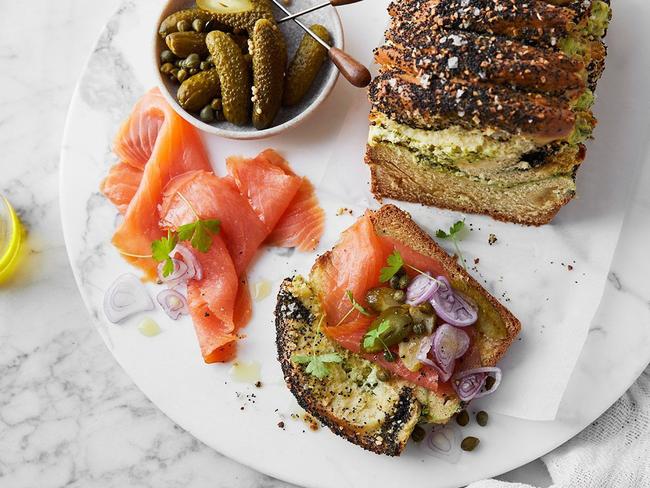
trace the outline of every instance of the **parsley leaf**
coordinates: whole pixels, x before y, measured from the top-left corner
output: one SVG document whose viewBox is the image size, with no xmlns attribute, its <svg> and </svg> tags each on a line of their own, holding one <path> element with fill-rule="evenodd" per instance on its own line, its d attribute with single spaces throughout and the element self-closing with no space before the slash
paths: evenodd
<svg viewBox="0 0 650 488">
<path fill-rule="evenodd" d="M 404 266 L 404 262 L 402 257 L 399 251 L 395 250 L 387 259 L 387 266 L 381 269 L 380 274 L 380 280 L 383 284 L 388 281 Z"/>
<path fill-rule="evenodd" d="M 164 262 L 163 271 L 163 276 L 166 277 L 172 273 L 174 269 L 174 265 L 170 254 L 176 246 L 178 239 L 177 235 L 168 230 L 167 237 L 163 237 L 156 241 L 152 242 L 151 246 L 153 259 L 159 262 Z"/>
<path fill-rule="evenodd" d="M 448 239 L 452 241 L 459 259 L 461 260 L 461 264 L 466 268 L 465 260 L 459 245 L 459 234 L 465 229 L 465 225 L 464 220 L 461 221 L 459 220 L 452 225 L 449 229 L 448 233 L 440 229 L 436 233 L 436 237 L 443 239 Z"/>
<path fill-rule="evenodd" d="M 305 369 L 306 373 L 310 374 L 319 379 L 322 379 L 329 375 L 329 369 L 326 364 L 343 362 L 340 355 L 336 353 L 325 353 L 327 354 L 315 355 L 295 355 L 291 358 L 294 363 L 307 365 Z"/>
<path fill-rule="evenodd" d="M 192 247 L 199 251 L 204 253 L 208 251 L 212 244 L 212 235 L 217 234 L 220 230 L 220 220 L 203 220 L 197 219 L 196 221 L 191 223 L 180 226 L 178 230 L 178 238 L 182 241 L 190 241 Z"/>
<path fill-rule="evenodd" d="M 363 348 L 367 350 L 375 349 L 379 342 L 386 351 L 388 348 L 381 337 L 382 335 L 390 329 L 390 323 L 386 320 L 381 322 L 377 328 L 369 330 L 364 336 L 363 341 Z"/>
<path fill-rule="evenodd" d="M 354 297 L 352 292 L 350 290 L 346 290 L 346 294 L 354 309 L 355 309 L 365 316 L 370 316 L 370 313 L 362 306 L 356 301 Z"/>
</svg>

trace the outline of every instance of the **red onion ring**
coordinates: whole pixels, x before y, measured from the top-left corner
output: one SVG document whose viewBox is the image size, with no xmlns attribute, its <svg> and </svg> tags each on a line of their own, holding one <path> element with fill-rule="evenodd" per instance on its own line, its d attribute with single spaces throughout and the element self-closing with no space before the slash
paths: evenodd
<svg viewBox="0 0 650 488">
<path fill-rule="evenodd" d="M 164 263 L 160 263 L 157 268 L 158 272 L 158 277 L 161 282 L 166 284 L 170 287 L 174 287 L 180 284 L 184 284 L 185 283 L 194 277 L 194 269 L 189 267 L 186 263 L 173 257 L 172 260 L 174 267 L 172 273 L 166 277 L 163 274 Z"/>
<path fill-rule="evenodd" d="M 490 394 L 496 391 L 501 382 L 502 376 L 501 368 L 496 367 L 483 367 L 465 371 L 457 374 L 452 380 L 452 385 L 461 400 L 467 402 Z M 495 382 L 490 390 L 484 390 L 485 383 L 489 375 L 494 375 Z"/>
<path fill-rule="evenodd" d="M 457 327 L 466 327 L 475 323 L 478 317 L 478 311 L 469 301 L 459 293 L 454 291 L 449 282 L 444 276 L 437 277 L 439 285 L 432 298 L 431 303 L 439 317 L 446 322 Z"/>
<path fill-rule="evenodd" d="M 451 362 L 451 368 L 447 364 L 447 369 L 443 368 L 430 359 L 428 356 L 432 348 L 434 340 L 434 336 L 432 335 L 423 339 L 419 350 L 416 357 L 420 362 L 429 366 L 436 370 L 442 381 L 445 382 L 449 380 L 453 373 L 454 361 Z"/>
<path fill-rule="evenodd" d="M 190 269 L 192 274 L 192 278 L 198 281 L 202 280 L 203 276 L 202 268 L 195 255 L 190 249 L 183 244 L 178 243 L 169 255 L 173 257 L 179 254 L 182 258 L 185 263 Z"/>
<path fill-rule="evenodd" d="M 165 289 L 156 296 L 157 300 L 167 315 L 174 320 L 178 320 L 181 315 L 189 315 L 189 309 L 187 301 L 185 297 L 177 291 L 172 289 Z"/>
<path fill-rule="evenodd" d="M 132 274 L 128 273 L 118 277 L 105 293 L 104 297 L 103 306 L 104 312 L 109 321 L 116 324 L 129 317 L 141 312 L 152 310 L 154 305 L 146 289 L 138 278 Z"/>
<path fill-rule="evenodd" d="M 443 324 L 437 328 L 433 336 L 433 350 L 435 358 L 445 371 L 453 371 L 455 360 L 459 358 L 465 354 L 469 348 L 470 343 L 470 339 L 467 333 L 448 324 Z"/>
<path fill-rule="evenodd" d="M 418 276 L 413 279 L 407 288 L 406 293 L 406 302 L 408 305 L 417 306 L 430 300 L 433 296 L 439 286 L 438 282 L 428 275 L 419 274 Z"/>
</svg>

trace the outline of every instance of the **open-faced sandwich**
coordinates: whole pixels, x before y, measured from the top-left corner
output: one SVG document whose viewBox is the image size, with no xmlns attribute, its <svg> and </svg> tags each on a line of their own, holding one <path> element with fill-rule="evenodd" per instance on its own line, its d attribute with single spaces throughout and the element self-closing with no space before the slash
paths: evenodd
<svg viewBox="0 0 650 488">
<path fill-rule="evenodd" d="M 590 138 L 597 121 L 591 111 L 596 85 L 603 72 L 606 50 L 603 40 L 611 14 L 609 2 L 601 0 L 396 0 L 389 8 L 391 19 L 384 44 L 374 51 L 381 71 L 371 84 L 369 95 L 372 106 L 366 160 L 371 169 L 373 193 L 379 198 L 387 197 L 468 212 L 488 214 L 497 219 L 531 225 L 547 224 L 576 194 L 575 175 L 586 154 L 583 143 Z"/>
<path fill-rule="evenodd" d="M 502 373 L 496 365 L 520 331 L 520 322 L 413 222 L 408 214 L 390 204 L 377 211 L 369 211 L 344 233 L 334 248 L 317 259 L 308 279 L 298 276 L 287 279 L 282 284 L 276 309 L 276 325 L 278 354 L 287 384 L 301 406 L 337 434 L 370 451 L 395 456 L 403 451 L 411 434 L 419 423 L 445 424 L 472 399 L 492 393 L 499 385 Z"/>
</svg>

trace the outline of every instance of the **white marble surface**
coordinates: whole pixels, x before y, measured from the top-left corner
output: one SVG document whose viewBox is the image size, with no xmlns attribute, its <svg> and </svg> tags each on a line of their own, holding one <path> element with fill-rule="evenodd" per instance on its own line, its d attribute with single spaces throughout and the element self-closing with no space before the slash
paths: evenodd
<svg viewBox="0 0 650 488">
<path fill-rule="evenodd" d="M 119 5 L 119 0 L 96 2 L 62 0 L 54 3 L 38 0 L 31 2 L 3 2 L 3 14 L 0 18 L 0 61 L 0 139 L 4 149 L 0 164 L 0 190 L 14 202 L 30 231 L 29 258 L 12 287 L 0 290 L 0 487 L 18 487 L 101 486 L 139 487 L 150 486 L 243 486 L 286 486 L 225 459 L 174 425 L 143 396 L 113 360 L 90 323 L 70 273 L 60 230 L 57 199 L 59 145 L 67 106 L 75 82 L 102 25 Z M 551 482 L 539 462 L 509 474 L 504 478 L 545 486 Z"/>
</svg>

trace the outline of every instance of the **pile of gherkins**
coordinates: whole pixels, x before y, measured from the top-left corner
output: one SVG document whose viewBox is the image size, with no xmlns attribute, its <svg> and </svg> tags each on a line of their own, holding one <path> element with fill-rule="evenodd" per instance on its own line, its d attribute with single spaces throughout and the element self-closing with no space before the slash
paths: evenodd
<svg viewBox="0 0 650 488">
<path fill-rule="evenodd" d="M 269 0 L 198 0 L 195 7 L 173 13 L 161 23 L 159 31 L 167 47 L 160 53 L 160 71 L 180 84 L 177 93 L 178 102 L 185 109 L 207 123 L 224 120 L 239 125 L 246 125 L 251 121 L 256 129 L 265 129 L 271 126 L 281 106 L 291 106 L 299 103 L 311 86 L 327 56 L 327 50 L 308 36 L 304 36 L 296 53 L 288 66 L 286 42 L 274 19 Z M 322 25 L 312 25 L 312 30 L 327 43 L 332 43 L 328 32 Z"/>
</svg>

